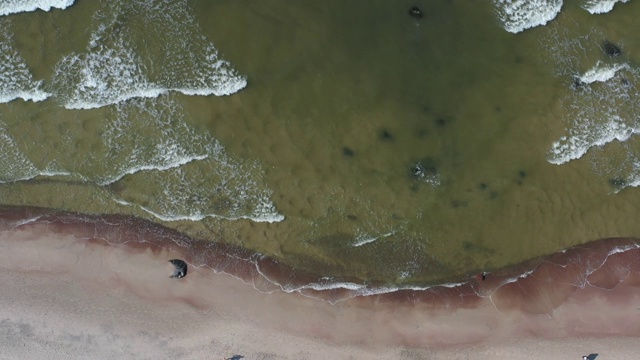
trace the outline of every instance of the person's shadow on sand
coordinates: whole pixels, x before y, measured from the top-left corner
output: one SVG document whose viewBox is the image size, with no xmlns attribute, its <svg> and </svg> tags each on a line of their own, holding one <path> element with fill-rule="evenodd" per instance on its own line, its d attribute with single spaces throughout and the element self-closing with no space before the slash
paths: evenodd
<svg viewBox="0 0 640 360">
<path fill-rule="evenodd" d="M 233 356 L 229 358 L 225 358 L 225 360 L 239 360 L 244 358 L 244 356 L 240 355 L 233 355 Z"/>
<path fill-rule="evenodd" d="M 598 355 L 597 353 L 591 353 L 593 354 L 586 355 L 581 358 L 584 360 L 595 360 Z"/>
</svg>

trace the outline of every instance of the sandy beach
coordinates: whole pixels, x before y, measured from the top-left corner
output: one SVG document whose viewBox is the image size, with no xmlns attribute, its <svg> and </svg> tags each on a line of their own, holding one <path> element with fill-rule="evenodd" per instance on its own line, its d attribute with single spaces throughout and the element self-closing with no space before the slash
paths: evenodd
<svg viewBox="0 0 640 360">
<path fill-rule="evenodd" d="M 581 359 L 581 355 L 598 354 L 597 359 L 636 359 L 640 334 L 640 249 L 632 239 L 614 239 L 555 255 L 537 265 L 528 276 L 512 278 L 500 273 L 487 274 L 486 280 L 471 279 L 464 285 L 417 291 L 407 290 L 368 296 L 357 296 L 332 303 L 296 292 L 268 291 L 259 281 L 259 272 L 240 267 L 217 273 L 201 259 L 192 258 L 180 243 L 167 241 L 160 227 L 129 219 L 102 221 L 97 218 L 52 214 L 41 211 L 3 209 L 0 236 L 0 330 L 1 334 L 0 358 L 5 359 L 104 359 L 127 358 L 222 359 L 240 355 L 247 359 Z M 186 278 L 170 279 L 173 268 L 168 259 L 184 258 L 190 265 Z M 519 269 L 505 269 L 505 274 Z"/>
</svg>

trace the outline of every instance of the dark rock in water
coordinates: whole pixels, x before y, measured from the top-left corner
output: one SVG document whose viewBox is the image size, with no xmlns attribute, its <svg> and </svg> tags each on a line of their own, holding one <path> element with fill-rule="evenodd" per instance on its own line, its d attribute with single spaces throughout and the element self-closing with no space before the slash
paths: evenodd
<svg viewBox="0 0 640 360">
<path fill-rule="evenodd" d="M 525 178 L 527 174 L 526 173 L 524 170 L 520 170 L 518 174 L 519 177 L 521 178 Z"/>
<path fill-rule="evenodd" d="M 437 165 L 436 160 L 430 157 L 427 157 L 411 167 L 409 173 L 414 178 L 424 178 L 428 176 L 434 176 L 438 174 Z"/>
<path fill-rule="evenodd" d="M 621 78 L 621 80 L 620 81 L 623 86 L 627 87 L 631 87 L 631 84 L 629 80 L 625 78 Z"/>
<path fill-rule="evenodd" d="M 426 175 L 426 171 L 423 165 L 419 163 L 415 165 L 410 169 L 410 175 L 413 177 L 420 178 L 425 176 Z"/>
<path fill-rule="evenodd" d="M 384 141 L 391 141 L 393 140 L 393 136 L 390 132 L 386 130 L 382 130 L 380 134 L 380 139 Z"/>
<path fill-rule="evenodd" d="M 586 83 L 582 81 L 579 77 L 575 77 L 571 86 L 572 89 L 574 90 L 581 89 L 584 85 L 585 87 Z"/>
<path fill-rule="evenodd" d="M 354 150 L 350 148 L 345 146 L 344 148 L 343 146 L 343 155 L 347 156 L 348 157 L 353 157 L 355 154 Z"/>
<path fill-rule="evenodd" d="M 178 259 L 173 259 L 168 261 L 173 264 L 175 268 L 173 274 L 169 277 L 178 279 L 182 278 L 187 275 L 187 264 L 185 261 Z"/>
<path fill-rule="evenodd" d="M 487 184 L 485 183 L 481 183 L 477 186 L 482 190 L 488 189 L 487 188 Z"/>
<path fill-rule="evenodd" d="M 409 10 L 409 12 L 408 12 L 410 16 L 416 19 L 420 19 L 423 18 L 424 14 L 422 10 L 416 6 L 412 6 Z"/>
<path fill-rule="evenodd" d="M 615 187 L 623 187 L 627 185 L 627 181 L 623 179 L 619 178 L 613 178 L 609 180 L 610 185 L 614 186 Z"/>
<path fill-rule="evenodd" d="M 617 56 L 621 54 L 621 50 L 619 47 L 612 43 L 607 40 L 606 40 L 603 45 L 603 49 L 606 54 L 610 56 Z"/>
<path fill-rule="evenodd" d="M 421 138 L 427 136 L 429 133 L 430 132 L 426 129 L 420 129 L 416 132 L 416 136 Z"/>
<path fill-rule="evenodd" d="M 452 208 L 468 207 L 468 202 L 466 201 L 458 200 L 454 200 L 450 202 Z"/>
<path fill-rule="evenodd" d="M 358 219 L 356 215 L 350 214 L 348 216 L 347 214 L 347 218 L 350 220 L 355 221 Z"/>
</svg>

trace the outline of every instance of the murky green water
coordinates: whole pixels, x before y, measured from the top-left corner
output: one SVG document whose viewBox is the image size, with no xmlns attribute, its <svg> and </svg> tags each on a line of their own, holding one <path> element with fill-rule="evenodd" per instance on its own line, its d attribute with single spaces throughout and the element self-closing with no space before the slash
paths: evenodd
<svg viewBox="0 0 640 360">
<path fill-rule="evenodd" d="M 393 283 L 449 281 L 482 270 L 489 270 L 598 238 L 640 235 L 635 219 L 639 197 L 636 187 L 619 188 L 613 178 L 628 182 L 636 168 L 617 175 L 600 169 L 622 157 L 623 164 L 636 146 L 630 141 L 593 148 L 582 158 L 559 165 L 548 162 L 550 148 L 573 126 L 575 107 L 588 108 L 593 101 L 571 89 L 572 73 L 585 73 L 596 60 L 611 61 L 600 49 L 605 38 L 622 45 L 624 60 L 633 66 L 637 61 L 639 3 L 633 2 L 604 15 L 591 15 L 576 5 L 565 5 L 562 13 L 550 24 L 513 35 L 501 28 L 491 2 L 444 1 L 419 3 L 426 15 L 418 21 L 406 13 L 412 2 L 382 1 L 201 1 L 173 13 L 151 6 L 114 8 L 92 1 L 80 1 L 64 11 L 21 13 L 2 18 L 34 79 L 44 79 L 43 89 L 58 95 L 37 103 L 17 100 L 0 105 L 3 132 L 14 140 L 3 143 L 7 164 L 22 164 L 15 169 L 36 169 L 21 176 L 7 170 L 1 180 L 0 201 L 7 204 L 32 205 L 92 213 L 126 213 L 154 220 L 202 239 L 234 243 L 277 258 L 291 265 L 331 276 L 350 276 Z M 174 91 L 149 99 L 132 99 L 93 109 L 65 109 L 74 82 L 58 73 L 77 69 L 59 65 L 65 56 L 131 49 L 145 69 L 146 81 L 177 89 L 182 78 L 202 79 L 210 44 L 247 82 L 247 87 L 229 96 L 190 96 Z M 617 100 L 621 111 L 634 121 L 635 93 Z M 129 60 L 121 53 L 119 62 L 103 62 L 101 67 L 119 66 Z M 285 220 L 277 222 L 254 221 L 274 216 L 274 208 Z M 124 78 L 138 78 L 135 65 Z M 180 156 L 190 160 L 175 166 Z M 112 81 L 108 86 L 129 86 Z M 150 163 L 149 169 L 134 167 Z"/>
</svg>

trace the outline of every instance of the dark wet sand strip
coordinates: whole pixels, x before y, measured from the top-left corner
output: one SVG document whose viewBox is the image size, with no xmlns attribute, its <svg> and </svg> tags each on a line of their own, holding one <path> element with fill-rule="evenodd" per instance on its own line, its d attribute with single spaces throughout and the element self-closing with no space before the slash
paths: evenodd
<svg viewBox="0 0 640 360">
<path fill-rule="evenodd" d="M 274 261 L 231 246 L 200 242 L 154 224 L 121 216 L 96 217 L 31 209 L 3 208 L 0 212 L 0 309 L 0 332 L 4 334 L 0 357 L 17 358 L 61 358 L 97 355 L 92 358 L 125 357 L 216 359 L 242 353 L 248 359 L 316 359 L 339 358 L 372 359 L 450 359 L 483 356 L 494 359 L 530 359 L 532 354 L 546 359 L 576 358 L 589 353 L 600 353 L 599 359 L 635 359 L 640 339 L 640 247 L 635 239 L 601 240 L 489 274 L 485 280 L 474 278 L 455 287 L 438 286 L 425 290 L 402 290 L 375 295 L 353 297 L 362 290 L 305 290 L 286 294 L 274 282 L 300 288 L 309 283 L 322 283 L 321 277 L 296 271 Z M 191 265 L 184 279 L 171 279 L 172 266 L 167 260 L 181 257 Z"/>
</svg>

